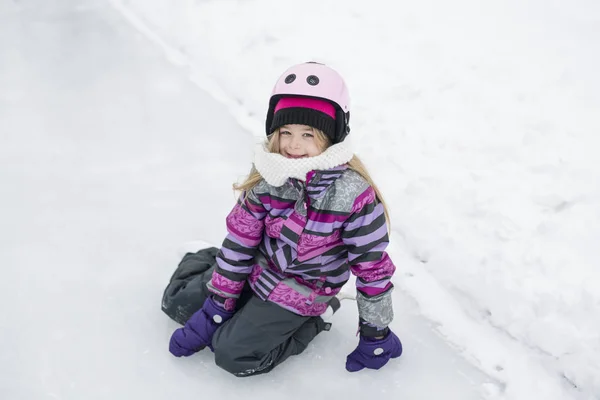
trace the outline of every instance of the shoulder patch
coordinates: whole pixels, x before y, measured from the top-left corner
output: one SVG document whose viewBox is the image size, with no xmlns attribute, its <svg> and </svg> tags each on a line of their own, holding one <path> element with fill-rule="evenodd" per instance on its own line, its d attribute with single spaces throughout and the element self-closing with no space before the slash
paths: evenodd
<svg viewBox="0 0 600 400">
<path fill-rule="evenodd" d="M 262 180 L 260 180 L 258 184 L 254 187 L 252 191 L 256 194 L 260 194 L 269 193 L 269 186 L 263 178 Z"/>
<path fill-rule="evenodd" d="M 347 213 L 351 212 L 356 198 L 370 187 L 369 183 L 359 174 L 353 170 L 347 169 L 329 188 L 321 200 L 316 204 L 317 208 L 333 211 Z"/>
<path fill-rule="evenodd" d="M 297 200 L 299 197 L 299 193 L 298 189 L 294 187 L 291 183 L 287 182 L 283 185 L 279 187 L 276 187 L 269 184 L 263 179 L 256 185 L 253 191 L 256 195 L 265 194 L 276 197 L 281 199 L 290 200 Z"/>
</svg>

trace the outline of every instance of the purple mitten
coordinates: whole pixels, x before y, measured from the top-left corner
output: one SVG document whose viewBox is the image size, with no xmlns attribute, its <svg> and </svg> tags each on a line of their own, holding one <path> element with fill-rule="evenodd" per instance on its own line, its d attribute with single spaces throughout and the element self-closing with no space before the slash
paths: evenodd
<svg viewBox="0 0 600 400">
<path fill-rule="evenodd" d="M 179 328 L 172 334 L 169 345 L 169 350 L 175 357 L 189 356 L 201 350 L 207 346 L 211 346 L 212 338 L 218 327 L 233 316 L 234 312 L 227 311 L 221 307 L 210 297 L 204 303 L 202 308 L 191 316 L 183 328 Z"/>
<path fill-rule="evenodd" d="M 376 339 L 365 337 L 361 335 L 359 344 L 355 350 L 347 356 L 346 369 L 350 372 L 360 371 L 364 368 L 375 369 L 379 369 L 385 365 L 390 359 L 399 357 L 402 353 L 402 345 L 398 337 L 390 330 L 383 339 Z"/>
</svg>

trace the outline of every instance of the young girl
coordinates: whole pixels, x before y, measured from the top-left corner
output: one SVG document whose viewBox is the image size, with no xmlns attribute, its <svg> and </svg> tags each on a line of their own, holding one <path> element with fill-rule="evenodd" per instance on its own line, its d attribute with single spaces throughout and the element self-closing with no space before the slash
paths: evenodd
<svg viewBox="0 0 600 400">
<path fill-rule="evenodd" d="M 267 142 L 257 149 L 252 171 L 246 181 L 233 187 L 244 192 L 226 219 L 228 234 L 220 249 L 210 248 L 187 254 L 180 263 L 164 293 L 162 307 L 169 316 L 185 326 L 173 332 L 168 349 L 174 356 L 189 356 L 207 346 L 214 352 L 216 364 L 238 377 L 269 372 L 290 356 L 300 354 L 317 334 L 331 326 L 321 317 L 329 308 L 334 311 L 339 308 L 338 294 L 353 272 L 356 277 L 360 338 L 357 348 L 346 358 L 346 370 L 353 372 L 365 368 L 378 369 L 402 353 L 401 342 L 388 326 L 393 319 L 391 278 L 396 268 L 385 250 L 388 244 L 387 209 L 377 188 L 345 139 L 349 132 L 349 95 L 342 77 L 328 66 L 310 62 L 291 67 L 277 81 L 270 100 L 266 121 Z"/>
</svg>

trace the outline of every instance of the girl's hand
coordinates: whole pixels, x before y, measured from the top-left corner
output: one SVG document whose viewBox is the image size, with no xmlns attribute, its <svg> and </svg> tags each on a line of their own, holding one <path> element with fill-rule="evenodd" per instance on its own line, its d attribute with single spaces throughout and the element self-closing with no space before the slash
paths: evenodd
<svg viewBox="0 0 600 400">
<path fill-rule="evenodd" d="M 368 338 L 361 335 L 359 344 L 355 350 L 347 356 L 346 369 L 350 372 L 354 372 L 362 370 L 364 368 L 375 369 L 379 369 L 389 362 L 390 359 L 399 357 L 402 353 L 402 345 L 398 337 L 390 330 L 387 336 L 378 338 Z"/>
</svg>

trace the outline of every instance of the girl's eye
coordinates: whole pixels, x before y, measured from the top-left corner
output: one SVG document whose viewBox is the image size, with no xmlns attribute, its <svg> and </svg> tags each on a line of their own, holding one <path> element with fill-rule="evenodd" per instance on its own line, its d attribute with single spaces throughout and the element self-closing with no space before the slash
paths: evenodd
<svg viewBox="0 0 600 400">
<path fill-rule="evenodd" d="M 290 135 L 290 132 L 288 131 L 280 131 L 280 135 Z"/>
<path fill-rule="evenodd" d="M 311 138 L 315 136 L 311 133 L 304 133 L 304 137 L 306 137 Z"/>
</svg>

